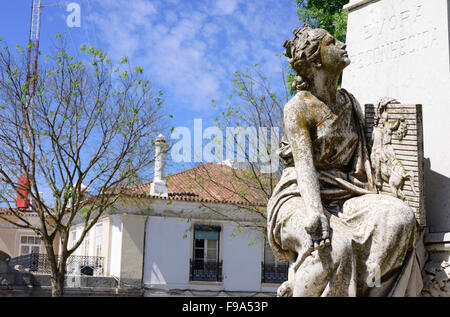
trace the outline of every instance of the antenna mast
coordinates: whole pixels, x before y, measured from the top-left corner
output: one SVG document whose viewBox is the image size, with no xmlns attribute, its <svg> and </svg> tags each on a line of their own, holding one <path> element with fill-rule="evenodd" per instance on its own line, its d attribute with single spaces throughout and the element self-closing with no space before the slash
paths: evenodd
<svg viewBox="0 0 450 317">
<path fill-rule="evenodd" d="M 31 100 L 35 93 L 36 83 L 36 79 L 38 61 L 39 47 L 40 26 L 41 10 L 41 0 L 33 0 L 32 5 L 32 9 L 30 31 L 30 35 L 28 49 L 28 70 L 27 74 L 28 90 L 28 94 Z M 31 85 L 30 81 L 34 78 L 32 85 Z"/>
<path fill-rule="evenodd" d="M 41 0 L 32 0 L 32 9 L 29 41 L 28 48 L 27 82 L 28 86 L 28 102 L 29 102 L 27 111 L 32 111 L 37 78 L 37 71 L 39 48 L 40 22 L 41 14 Z M 18 191 L 17 195 L 16 206 L 19 208 L 29 209 L 29 183 L 26 176 L 19 176 L 17 191 Z M 25 173 L 27 174 L 29 166 L 26 162 Z"/>
</svg>

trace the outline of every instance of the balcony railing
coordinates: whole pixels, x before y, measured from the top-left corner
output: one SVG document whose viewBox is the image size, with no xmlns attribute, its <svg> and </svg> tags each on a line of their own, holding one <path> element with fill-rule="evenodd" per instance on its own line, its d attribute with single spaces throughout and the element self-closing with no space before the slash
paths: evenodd
<svg viewBox="0 0 450 317">
<path fill-rule="evenodd" d="M 104 258 L 96 256 L 81 256 L 73 255 L 68 257 L 66 264 L 66 275 L 80 275 L 103 276 L 104 272 Z M 30 272 L 37 274 L 51 274 L 51 265 L 47 254 L 32 253 L 14 258 L 9 261 L 9 265 L 13 267 L 20 264 L 24 269 L 29 269 Z M 62 256 L 58 256 L 58 260 L 59 262 Z"/>
<path fill-rule="evenodd" d="M 269 283 L 278 284 L 282 283 L 287 280 L 288 280 L 288 273 L 289 263 L 267 264 L 262 263 L 262 283 Z"/>
<path fill-rule="evenodd" d="M 222 261 L 216 262 L 210 262 L 196 261 L 190 260 L 190 281 L 203 281 L 222 282 Z"/>
</svg>

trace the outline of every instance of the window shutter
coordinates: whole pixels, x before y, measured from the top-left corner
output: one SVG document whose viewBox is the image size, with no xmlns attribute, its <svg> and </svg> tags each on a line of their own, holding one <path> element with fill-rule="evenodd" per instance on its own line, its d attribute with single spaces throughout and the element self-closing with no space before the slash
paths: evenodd
<svg viewBox="0 0 450 317">
<path fill-rule="evenodd" d="M 194 235 L 196 240 L 218 240 L 219 238 L 219 232 L 217 231 L 195 231 L 195 235 Z"/>
<path fill-rule="evenodd" d="M 221 228 L 220 226 L 215 226 L 199 225 L 195 225 L 194 228 L 194 239 L 199 240 L 219 240 L 219 235 Z"/>
</svg>

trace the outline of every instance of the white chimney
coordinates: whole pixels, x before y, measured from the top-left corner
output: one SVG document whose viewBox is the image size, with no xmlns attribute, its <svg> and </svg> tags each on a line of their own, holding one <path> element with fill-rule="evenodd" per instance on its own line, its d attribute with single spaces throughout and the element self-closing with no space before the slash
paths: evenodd
<svg viewBox="0 0 450 317">
<path fill-rule="evenodd" d="M 156 138 L 155 147 L 155 160 L 154 179 L 151 184 L 150 191 L 150 195 L 157 196 L 168 197 L 168 192 L 167 185 L 165 181 L 165 167 L 166 161 L 167 141 L 165 137 L 161 134 Z"/>
</svg>

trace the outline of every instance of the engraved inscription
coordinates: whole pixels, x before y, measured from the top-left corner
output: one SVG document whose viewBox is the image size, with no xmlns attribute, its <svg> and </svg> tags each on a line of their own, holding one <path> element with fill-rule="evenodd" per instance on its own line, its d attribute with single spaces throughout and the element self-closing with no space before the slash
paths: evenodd
<svg viewBox="0 0 450 317">
<path fill-rule="evenodd" d="M 437 35 L 438 27 L 425 19 L 422 4 L 418 3 L 412 8 L 400 7 L 384 17 L 372 19 L 367 23 L 362 26 L 362 41 L 373 42 L 373 45 L 365 45 L 370 47 L 349 55 L 352 63 L 360 69 L 369 66 L 396 60 L 406 55 L 435 47 L 437 42 Z M 374 15 L 372 10 L 371 15 Z"/>
</svg>

